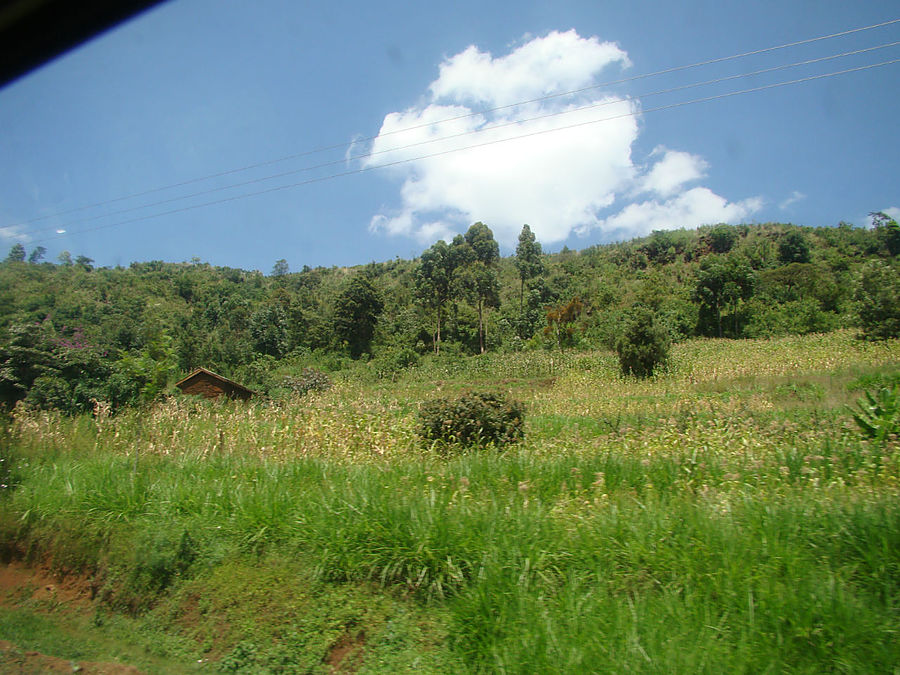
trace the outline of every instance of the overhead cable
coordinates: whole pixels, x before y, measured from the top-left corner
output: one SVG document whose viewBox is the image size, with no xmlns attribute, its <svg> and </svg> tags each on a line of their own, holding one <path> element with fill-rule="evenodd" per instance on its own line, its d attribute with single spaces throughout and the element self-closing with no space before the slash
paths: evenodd
<svg viewBox="0 0 900 675">
<path fill-rule="evenodd" d="M 432 158 L 440 156 L 533 137 L 610 121 L 640 114 L 663 111 L 716 100 L 848 74 L 899 63 L 900 58 L 877 63 L 775 83 L 674 103 L 622 114 L 513 136 L 446 150 L 372 166 L 363 167 L 297 182 L 201 203 L 130 219 L 83 229 L 69 234 L 80 234 L 134 223 L 261 195 L 368 172 Z M 36 243 L 59 239 L 66 235 L 32 240 Z"/>
<path fill-rule="evenodd" d="M 463 114 L 424 124 L 419 124 L 373 136 L 356 139 L 352 143 L 366 143 L 385 136 L 399 134 L 431 126 L 562 97 L 574 95 L 615 85 L 682 71 L 832 39 L 900 23 L 899 18 L 865 26 L 763 48 L 664 69 L 619 79 L 504 105 Z M 13 224 L 7 227 L 19 227 L 51 218 L 91 209 L 159 192 L 272 165 L 336 149 L 347 147 L 347 142 L 342 142 L 218 172 L 121 196 L 55 212 Z M 118 211 L 104 215 L 108 216 L 124 212 Z M 163 201 L 154 204 L 167 203 Z"/>
<path fill-rule="evenodd" d="M 900 40 L 875 46 L 757 70 L 649 92 L 617 98 L 513 120 L 506 120 L 474 129 L 397 146 L 354 155 L 344 159 L 334 160 L 226 185 L 210 188 L 179 196 L 73 220 L 65 223 L 31 231 L 37 233 L 57 229 L 67 229 L 71 226 L 177 202 L 232 189 L 344 164 L 349 161 L 365 160 L 373 157 L 456 139 L 471 135 L 481 134 L 503 128 L 604 107 L 621 103 L 647 99 L 652 97 L 764 74 L 812 64 L 900 45 Z"/>
</svg>

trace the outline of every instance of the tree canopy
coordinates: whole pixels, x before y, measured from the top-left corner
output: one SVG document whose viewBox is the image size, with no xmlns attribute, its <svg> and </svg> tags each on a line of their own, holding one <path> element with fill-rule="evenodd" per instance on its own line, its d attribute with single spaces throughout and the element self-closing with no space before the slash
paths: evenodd
<svg viewBox="0 0 900 675">
<path fill-rule="evenodd" d="M 518 239 L 515 257 L 515 266 L 520 278 L 520 315 L 523 310 L 524 287 L 527 281 L 536 277 L 543 273 L 544 269 L 542 258 L 542 251 L 541 246 L 528 224 L 524 224 Z"/>
<path fill-rule="evenodd" d="M 180 263 L 146 261 L 115 268 L 98 267 L 85 253 L 63 251 L 54 262 L 44 261 L 46 250 L 14 244 L 0 264 L 0 398 L 8 406 L 17 402 L 72 411 L 89 409 L 96 400 L 117 406 L 139 403 L 166 390 L 161 384 L 202 365 L 262 392 L 277 389 L 280 381 L 310 367 L 334 373 L 351 368 L 369 368 L 374 375 L 391 377 L 426 358 L 447 359 L 493 350 L 615 348 L 634 318 L 633 306 L 641 305 L 653 313 L 653 325 L 675 341 L 698 335 L 738 338 L 813 332 L 855 326 L 870 340 L 896 336 L 899 271 L 896 221 L 880 213 L 870 230 L 843 224 L 828 228 L 807 228 L 777 223 L 735 226 L 721 224 L 694 230 L 664 230 L 636 240 L 545 254 L 529 226 L 523 226 L 514 255 L 503 258 L 490 227 L 479 221 L 449 241 L 437 240 L 413 260 L 396 259 L 353 268 L 300 266 L 292 273 L 283 259 L 276 262 L 271 275 L 202 263 L 199 258 Z"/>
<path fill-rule="evenodd" d="M 353 276 L 347 287 L 336 297 L 334 313 L 334 331 L 337 342 L 347 345 L 351 358 L 358 359 L 369 350 L 379 316 L 384 306 L 377 290 L 369 279 L 362 275 Z"/>
</svg>

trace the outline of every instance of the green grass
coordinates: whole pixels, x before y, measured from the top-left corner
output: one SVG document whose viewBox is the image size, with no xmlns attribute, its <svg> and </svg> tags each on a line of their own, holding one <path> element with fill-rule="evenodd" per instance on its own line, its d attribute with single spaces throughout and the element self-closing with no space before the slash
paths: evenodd
<svg viewBox="0 0 900 675">
<path fill-rule="evenodd" d="M 428 361 L 393 384 L 347 380 L 330 391 L 277 406 L 173 402 L 111 418 L 61 418 L 48 413 L 17 413 L 2 442 L 16 483 L 0 497 L 0 536 L 4 552 L 98 579 L 100 609 L 114 621 L 135 621 L 137 634 L 171 633 L 178 646 L 160 647 L 163 657 L 188 653 L 224 669 L 264 672 L 328 672 L 334 653 L 349 654 L 342 668 L 359 672 L 896 672 L 900 656 L 900 454 L 896 440 L 870 444 L 853 425 L 848 405 L 860 396 L 855 384 L 899 372 L 900 343 L 864 344 L 841 333 L 770 341 L 697 341 L 677 346 L 670 371 L 645 382 L 621 378 L 609 353 L 492 355 L 446 364 Z M 438 367 L 446 369 L 442 393 L 505 382 L 529 407 L 526 441 L 505 451 L 479 449 L 446 458 L 423 447 L 415 435 L 415 411 Z"/>
<path fill-rule="evenodd" d="M 34 651 L 75 662 L 85 661 L 129 664 L 145 672 L 164 673 L 181 673 L 199 671 L 200 667 L 192 653 L 185 653 L 183 642 L 160 631 L 139 627 L 135 621 L 117 616 L 104 619 L 101 614 L 77 614 L 71 611 L 26 606 L 11 608 L 0 608 L 0 634 L 6 640 L 13 643 L 22 657 L 26 651 Z M 10 654 L 9 660 L 15 664 L 16 654 Z M 0 657 L 0 670 L 4 670 L 2 657 Z"/>
</svg>

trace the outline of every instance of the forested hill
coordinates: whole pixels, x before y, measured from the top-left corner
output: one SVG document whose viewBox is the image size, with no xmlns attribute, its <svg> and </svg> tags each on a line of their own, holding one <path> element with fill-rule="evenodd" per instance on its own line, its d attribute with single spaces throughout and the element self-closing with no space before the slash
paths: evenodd
<svg viewBox="0 0 900 675">
<path fill-rule="evenodd" d="M 291 273 L 288 261 L 277 261 L 270 275 L 201 263 L 139 262 L 127 268 L 93 268 L 91 258 L 64 253 L 56 264 L 42 261 L 43 251 L 14 246 L 0 268 L 0 397 L 6 406 L 24 398 L 26 404 L 77 411 L 104 400 L 114 406 L 153 399 L 193 367 L 204 366 L 266 392 L 308 368 L 390 377 L 424 359 L 460 357 L 495 350 L 612 348 L 628 315 L 639 305 L 650 309 L 673 341 L 699 336 L 741 338 L 817 332 L 855 326 L 863 337 L 876 339 L 900 334 L 900 227 L 889 217 L 876 213 L 874 228 L 813 228 L 782 224 L 709 226 L 694 230 L 658 231 L 642 239 L 544 255 L 525 225 L 516 254 L 502 259 L 490 229 L 478 222 L 449 244 L 439 241 L 412 261 L 399 259 L 350 268 L 308 268 Z"/>
</svg>

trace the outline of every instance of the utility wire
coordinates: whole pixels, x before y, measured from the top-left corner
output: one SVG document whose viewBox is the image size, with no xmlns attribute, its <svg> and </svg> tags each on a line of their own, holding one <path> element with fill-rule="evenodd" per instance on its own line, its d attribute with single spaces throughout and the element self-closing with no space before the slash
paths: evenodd
<svg viewBox="0 0 900 675">
<path fill-rule="evenodd" d="M 487 125 L 481 128 L 424 140 L 400 146 L 363 153 L 344 159 L 331 161 L 240 182 L 199 191 L 179 196 L 75 220 L 56 226 L 31 231 L 36 233 L 57 229 L 66 229 L 75 225 L 163 205 L 298 174 L 340 165 L 346 162 L 367 159 L 377 156 L 496 130 L 503 128 L 622 103 L 719 83 L 813 64 L 900 45 L 900 40 L 875 46 L 757 70 L 625 97 L 608 100 L 544 114 Z"/>
<path fill-rule="evenodd" d="M 72 233 L 79 234 L 120 226 L 239 200 L 343 177 L 360 174 L 380 169 L 503 143 L 586 126 L 637 115 L 637 110 L 619 115 L 538 131 L 506 138 L 492 140 L 459 148 L 455 148 L 378 165 L 365 167 L 314 178 L 303 181 L 179 208 L 88 228 Z M 883 62 L 754 87 L 665 105 L 640 111 L 640 114 L 663 111 L 715 100 L 808 82 L 900 63 L 900 58 Z M 36 243 L 63 238 L 59 236 L 33 240 Z"/>
<path fill-rule="evenodd" d="M 403 133 L 431 126 L 558 98 L 583 93 L 601 88 L 733 60 L 831 39 L 900 23 L 900 18 L 870 25 L 797 41 L 669 68 L 562 92 L 446 118 L 425 124 L 420 124 L 372 136 L 356 139 L 352 143 L 366 143 L 381 137 Z M 7 227 L 19 227 L 47 219 L 111 204 L 166 190 L 177 188 L 216 178 L 243 172 L 344 147 L 348 144 L 344 142 L 338 144 L 328 145 L 266 161 L 252 164 L 150 189 L 49 214 L 14 224 Z M 114 215 L 122 212 L 120 211 L 104 215 Z M 154 204 L 167 203 L 163 201 Z"/>
</svg>

